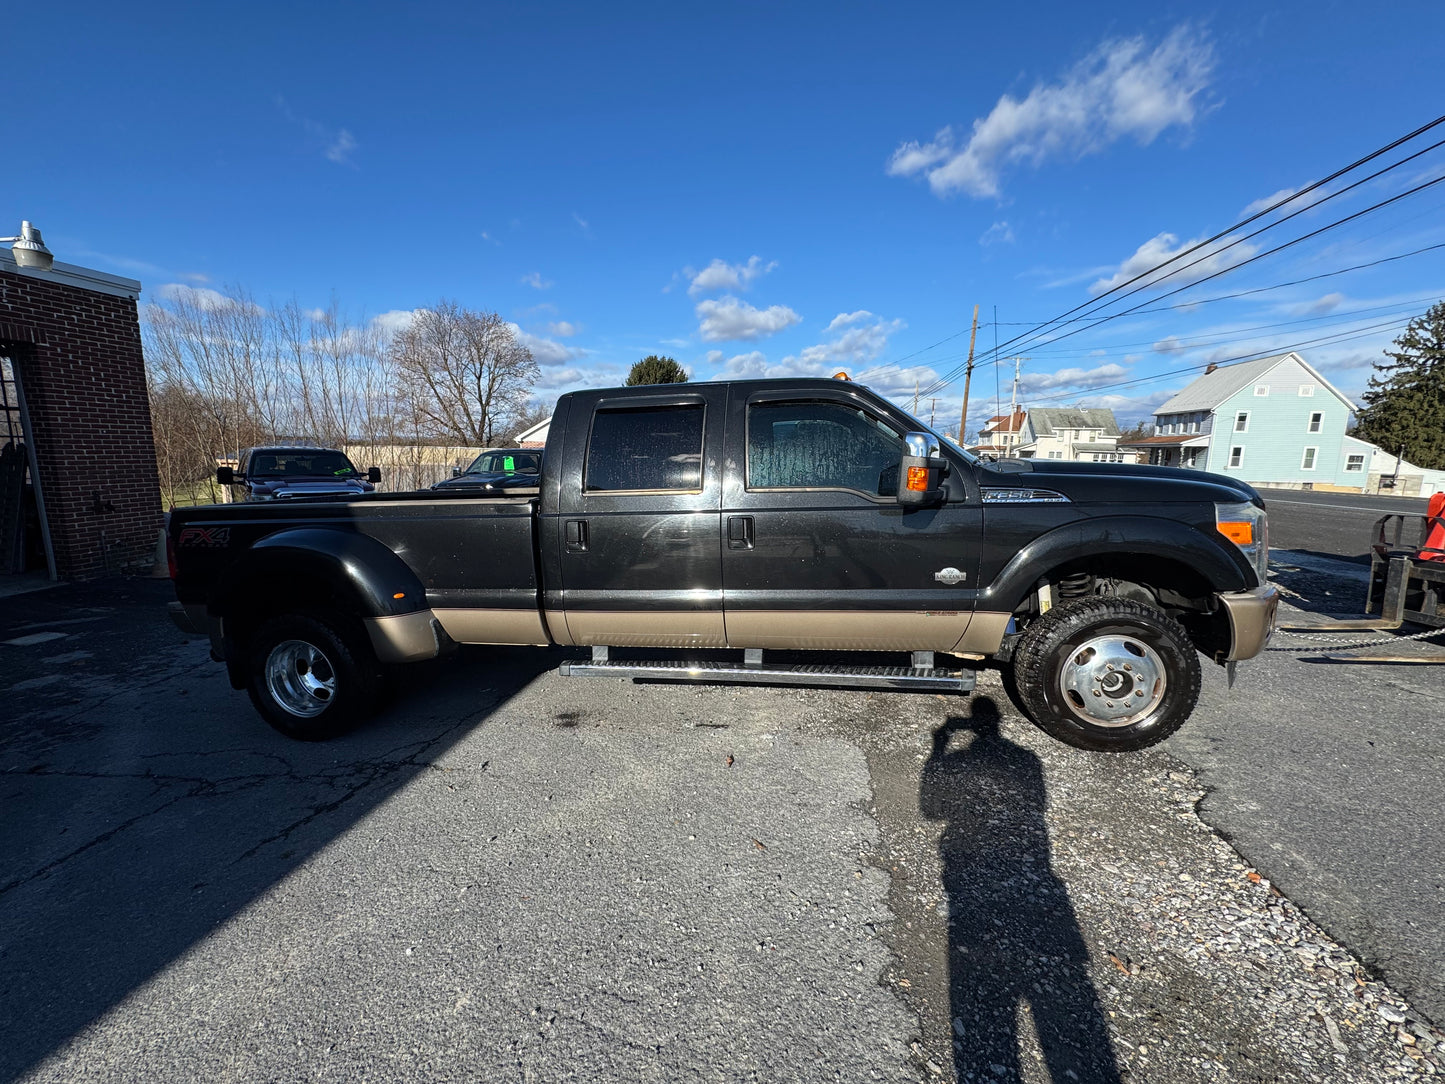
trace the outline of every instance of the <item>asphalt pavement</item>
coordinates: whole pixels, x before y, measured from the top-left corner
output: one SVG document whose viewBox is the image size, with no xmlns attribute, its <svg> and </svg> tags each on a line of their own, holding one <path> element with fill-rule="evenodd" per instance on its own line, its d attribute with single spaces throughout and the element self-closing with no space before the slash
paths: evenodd
<svg viewBox="0 0 1445 1084">
<path fill-rule="evenodd" d="M 1424 679 L 1396 673 L 1372 683 L 1280 653 L 1244 669 L 1233 693 L 1210 667 L 1199 711 L 1171 746 L 1201 766 L 1208 795 L 1170 749 L 1106 758 L 1052 742 L 1018 715 L 991 671 L 972 697 L 645 685 L 557 676 L 558 651 L 470 648 L 454 659 L 409 668 L 394 700 L 357 731 L 321 745 L 290 742 L 266 728 L 198 641 L 187 641 L 162 618 L 166 582 L 122 581 L 0 600 L 0 1080 L 749 1081 L 798 1080 L 1373 1081 L 1427 1075 L 1442 1039 L 1419 1011 L 1439 987 L 1438 854 L 1438 754 L 1429 747 L 1436 702 L 1405 693 Z M 1384 698 L 1391 723 L 1363 726 L 1371 696 Z M 1243 856 L 1198 818 L 1199 802 Z"/>
<path fill-rule="evenodd" d="M 1268 510 L 1271 547 L 1367 562 L 1374 526 L 1379 518 L 1390 513 L 1424 514 L 1427 499 L 1275 489 L 1260 489 Z"/>
</svg>

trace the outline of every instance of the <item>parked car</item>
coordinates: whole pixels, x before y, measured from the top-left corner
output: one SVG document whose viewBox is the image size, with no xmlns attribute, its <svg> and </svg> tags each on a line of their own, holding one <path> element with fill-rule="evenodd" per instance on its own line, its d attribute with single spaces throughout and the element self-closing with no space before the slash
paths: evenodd
<svg viewBox="0 0 1445 1084">
<path fill-rule="evenodd" d="M 1163 740 L 1186 721 L 1200 692 L 1200 656 L 1229 668 L 1262 652 L 1274 626 L 1279 593 L 1268 581 L 1265 503 L 1247 483 L 1197 470 L 1045 460 L 982 462 L 864 386 L 835 380 L 790 379 L 616 388 L 564 394 L 554 414 L 535 492 L 424 491 L 244 508 L 178 508 L 169 522 L 179 626 L 210 635 L 212 651 L 270 724 L 294 738 L 315 739 L 333 734 L 373 706 L 381 665 L 432 658 L 460 643 L 585 647 L 592 657 L 562 663 L 563 675 L 967 693 L 980 665 L 1000 666 L 1035 724 L 1065 743 L 1104 752 L 1139 749 Z M 740 658 L 615 658 L 611 648 L 736 649 Z"/>
<path fill-rule="evenodd" d="M 452 478 L 433 484 L 430 488 L 434 490 L 447 490 L 467 489 L 493 492 L 515 489 L 535 488 L 540 484 L 542 457 L 542 448 L 503 448 L 484 451 L 464 470 L 455 470 Z"/>
<path fill-rule="evenodd" d="M 251 447 L 242 451 L 236 467 L 223 466 L 217 469 L 217 483 L 230 487 L 232 501 L 259 501 L 324 496 L 352 496 L 373 492 L 382 477 L 379 468 L 373 466 L 363 475 L 343 452 L 333 449 L 310 447 L 266 447 Z"/>
</svg>

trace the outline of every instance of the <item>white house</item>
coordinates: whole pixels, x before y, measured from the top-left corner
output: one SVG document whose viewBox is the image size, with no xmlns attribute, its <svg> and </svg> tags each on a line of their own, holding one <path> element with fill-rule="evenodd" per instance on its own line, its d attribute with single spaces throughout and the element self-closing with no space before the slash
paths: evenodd
<svg viewBox="0 0 1445 1084">
<path fill-rule="evenodd" d="M 1132 450 L 1119 447 L 1120 430 L 1111 408 L 1034 408 L 1027 411 L 1015 452 L 1020 458 L 1029 458 L 1101 462 L 1137 462 L 1137 456 Z"/>
</svg>

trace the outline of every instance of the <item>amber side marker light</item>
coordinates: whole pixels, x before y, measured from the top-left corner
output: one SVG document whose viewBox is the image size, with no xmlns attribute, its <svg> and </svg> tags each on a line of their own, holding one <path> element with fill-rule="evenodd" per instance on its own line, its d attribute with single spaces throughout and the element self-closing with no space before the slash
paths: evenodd
<svg viewBox="0 0 1445 1084">
<path fill-rule="evenodd" d="M 928 468 L 913 466 L 908 468 L 906 487 L 909 491 L 927 491 Z"/>
<path fill-rule="evenodd" d="M 1254 541 L 1253 534 L 1253 524 L 1248 521 L 1225 521 L 1217 523 L 1217 530 L 1227 538 L 1236 544 L 1241 546 L 1252 545 Z"/>
<path fill-rule="evenodd" d="M 402 599 L 406 596 L 404 592 L 397 592 L 392 595 L 393 599 Z"/>
</svg>

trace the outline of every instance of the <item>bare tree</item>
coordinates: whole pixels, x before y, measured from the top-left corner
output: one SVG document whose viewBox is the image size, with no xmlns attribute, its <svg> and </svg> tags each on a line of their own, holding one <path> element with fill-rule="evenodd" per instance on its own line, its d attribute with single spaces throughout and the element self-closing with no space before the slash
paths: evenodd
<svg viewBox="0 0 1445 1084">
<path fill-rule="evenodd" d="M 426 435 L 463 444 L 492 444 L 502 430 L 502 423 L 524 403 L 541 371 L 530 351 L 520 343 L 512 326 L 495 313 L 465 309 L 453 301 L 442 300 L 431 309 L 419 311 L 412 323 L 393 338 L 390 351 L 400 391 Z"/>
</svg>

